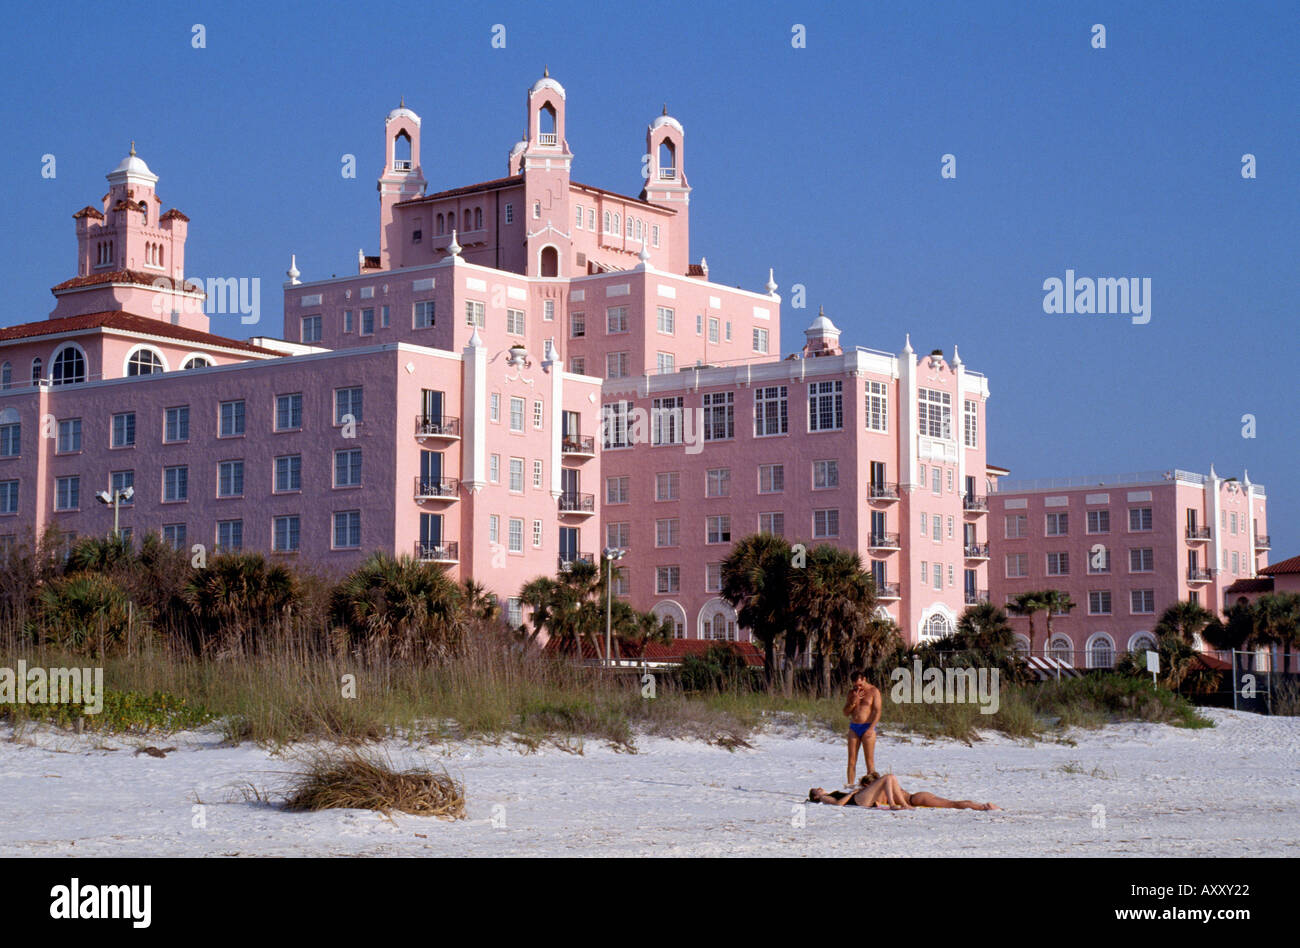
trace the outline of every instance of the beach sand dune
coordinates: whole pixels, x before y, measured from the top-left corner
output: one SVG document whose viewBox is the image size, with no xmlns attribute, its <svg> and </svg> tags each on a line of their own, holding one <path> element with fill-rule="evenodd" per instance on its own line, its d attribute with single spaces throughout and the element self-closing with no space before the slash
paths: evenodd
<svg viewBox="0 0 1300 948">
<path fill-rule="evenodd" d="M 165 758 L 134 753 L 146 741 L 114 740 L 44 731 L 0 732 L 1 855 L 174 856 L 225 855 L 380 855 L 1039 856 L 1300 856 L 1300 718 L 1270 718 L 1210 709 L 1216 728 L 1195 730 L 1136 723 L 1068 733 L 1074 743 L 1022 743 L 991 734 L 972 746 L 884 732 L 877 750 L 877 768 L 895 772 L 906 789 L 997 803 L 1006 809 L 992 813 L 926 810 L 897 813 L 803 804 L 809 786 L 839 787 L 846 759 L 842 742 L 776 728 L 753 738 L 754 748 L 732 752 L 696 742 L 641 738 L 635 755 L 587 742 L 581 756 L 549 747 L 527 754 L 511 747 L 462 744 L 416 748 L 390 741 L 386 752 L 400 765 L 444 766 L 466 783 L 469 819 L 457 822 L 357 811 L 292 813 L 241 794 L 240 787 L 282 788 L 295 763 L 251 745 L 223 747 L 212 733 L 171 735 Z"/>
</svg>

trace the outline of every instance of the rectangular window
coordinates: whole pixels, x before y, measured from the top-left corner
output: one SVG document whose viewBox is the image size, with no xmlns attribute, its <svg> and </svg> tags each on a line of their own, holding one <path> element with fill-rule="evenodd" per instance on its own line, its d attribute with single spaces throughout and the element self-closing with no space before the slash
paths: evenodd
<svg viewBox="0 0 1300 948">
<path fill-rule="evenodd" d="M 703 399 L 704 425 L 704 438 L 707 441 L 728 440 L 734 438 L 734 393 L 730 392 L 704 394 Z"/>
<path fill-rule="evenodd" d="M 948 539 L 954 539 L 954 517 L 950 515 L 946 517 L 946 535 Z"/>
<path fill-rule="evenodd" d="M 951 397 L 950 393 L 920 388 L 918 392 L 919 431 L 921 435 L 944 440 L 951 440 Z"/>
<path fill-rule="evenodd" d="M 611 504 L 629 504 L 630 490 L 630 477 L 624 474 L 623 476 L 606 477 L 606 503 Z"/>
<path fill-rule="evenodd" d="M 656 594 L 665 594 L 676 593 L 680 591 L 680 566 L 658 566 L 656 570 Z"/>
<path fill-rule="evenodd" d="M 554 321 L 555 317 L 555 300 L 543 300 L 543 317 L 545 321 Z"/>
<path fill-rule="evenodd" d="M 595 210 L 590 207 L 587 211 L 587 227 L 586 229 L 594 232 L 596 230 L 595 219 Z"/>
<path fill-rule="evenodd" d="M 111 491 L 119 493 L 124 491 L 128 488 L 134 488 L 134 470 L 126 470 L 124 471 L 116 471 L 111 473 L 110 486 Z M 131 499 L 122 499 L 120 502 L 122 506 L 133 505 L 134 498 Z"/>
<path fill-rule="evenodd" d="M 189 406 L 178 406 L 165 409 L 164 442 L 181 442 L 189 439 Z"/>
<path fill-rule="evenodd" d="M 236 437 L 245 435 L 245 402 L 241 400 L 220 402 L 219 409 L 219 437 Z"/>
<path fill-rule="evenodd" d="M 656 475 L 656 501 L 674 501 L 679 499 L 680 479 L 680 474 L 676 472 L 661 472 Z"/>
<path fill-rule="evenodd" d="M 1108 533 L 1110 528 L 1109 510 L 1089 510 L 1087 514 L 1086 530 L 1088 534 L 1101 534 Z"/>
<path fill-rule="evenodd" d="M 1131 613 L 1136 614 L 1152 614 L 1155 612 L 1154 595 L 1154 590 L 1146 589 L 1148 590 L 1133 590 L 1130 592 L 1131 606 Z"/>
<path fill-rule="evenodd" d="M 508 334 L 523 336 L 525 333 L 525 315 L 523 311 L 515 309 L 506 309 L 506 330 Z"/>
<path fill-rule="evenodd" d="M 1095 551 L 1090 551 L 1087 558 L 1088 564 L 1087 573 L 1095 575 L 1110 573 L 1112 559 L 1110 549 L 1104 548 Z"/>
<path fill-rule="evenodd" d="M 333 547 L 337 549 L 356 549 L 361 547 L 361 514 L 359 510 L 354 510 L 333 513 Z"/>
<path fill-rule="evenodd" d="M 722 563 L 706 563 L 705 578 L 705 592 L 720 592 L 722 583 Z"/>
<path fill-rule="evenodd" d="M 814 511 L 813 532 L 815 538 L 830 538 L 839 536 L 839 509 L 822 509 Z"/>
<path fill-rule="evenodd" d="M 809 387 L 809 431 L 841 430 L 843 426 L 842 395 L 842 380 L 811 383 Z"/>
<path fill-rule="evenodd" d="M 500 394 L 495 392 L 490 394 L 489 401 L 489 420 L 494 423 L 499 423 L 500 419 Z"/>
<path fill-rule="evenodd" d="M 932 539 L 937 542 L 941 541 L 941 515 L 932 515 Z"/>
<path fill-rule="evenodd" d="M 485 305 L 483 301 L 467 300 L 465 305 L 466 325 L 474 326 L 481 329 L 486 328 Z"/>
<path fill-rule="evenodd" d="M 413 325 L 415 329 L 432 328 L 435 324 L 435 301 L 431 300 L 415 301 L 414 306 Z"/>
<path fill-rule="evenodd" d="M 652 237 L 652 246 L 658 248 L 660 244 L 660 229 L 659 225 L 652 225 L 651 229 Z"/>
<path fill-rule="evenodd" d="M 509 424 L 511 432 L 523 432 L 524 428 L 524 417 L 526 400 L 521 397 L 511 397 L 510 402 L 510 420 Z"/>
<path fill-rule="evenodd" d="M 607 308 L 607 334 L 615 334 L 628 332 L 628 306 L 616 306 Z"/>
<path fill-rule="evenodd" d="M 184 549 L 187 544 L 187 529 L 185 524 L 164 524 L 162 527 L 162 538 L 163 542 L 173 549 L 178 550 Z"/>
<path fill-rule="evenodd" d="M 375 312 L 373 308 L 365 308 L 361 310 L 361 335 L 368 335 L 373 334 L 374 330 L 374 320 Z"/>
<path fill-rule="evenodd" d="M 571 356 L 570 361 L 570 370 L 573 374 L 580 375 L 585 375 L 585 357 L 579 356 Z"/>
<path fill-rule="evenodd" d="M 301 455 L 289 455 L 275 458 L 275 492 L 289 492 L 301 490 Z"/>
<path fill-rule="evenodd" d="M 222 497 L 233 497 L 242 496 L 244 492 L 244 462 L 240 460 L 218 462 L 218 485 L 217 496 Z"/>
<path fill-rule="evenodd" d="M 1089 615 L 1110 615 L 1112 612 L 1112 603 L 1110 591 L 1090 591 L 1088 595 L 1089 597 Z"/>
<path fill-rule="evenodd" d="M 759 515 L 759 531 L 776 536 L 784 536 L 784 516 L 782 512 L 761 512 Z"/>
<path fill-rule="evenodd" d="M 509 460 L 509 479 L 508 488 L 511 492 L 518 493 L 522 493 L 524 489 L 524 459 L 511 457 Z"/>
<path fill-rule="evenodd" d="M 1154 571 L 1154 548 L 1134 548 L 1129 550 L 1130 556 L 1130 572 L 1137 573 Z"/>
<path fill-rule="evenodd" d="M 131 446 L 135 446 L 135 412 L 125 412 L 112 415 L 112 447 L 118 448 Z"/>
<path fill-rule="evenodd" d="M 606 354 L 606 378 L 611 379 L 625 378 L 628 374 L 629 354 L 626 352 L 615 352 Z"/>
<path fill-rule="evenodd" d="M 164 467 L 163 472 L 164 493 L 163 498 L 164 502 L 180 502 L 188 500 L 188 466 L 181 465 L 177 466 Z"/>
<path fill-rule="evenodd" d="M 710 317 L 708 321 L 708 341 L 711 343 L 717 343 L 720 341 L 719 332 L 719 319 L 715 317 Z"/>
<path fill-rule="evenodd" d="M 499 483 L 499 466 L 500 456 L 494 453 L 489 456 L 489 479 L 491 483 Z"/>
<path fill-rule="evenodd" d="M 286 515 L 273 518 L 273 551 L 278 552 L 296 552 L 299 548 L 299 540 L 300 522 L 298 515 Z"/>
<path fill-rule="evenodd" d="M 886 383 L 868 380 L 865 384 L 865 408 L 864 412 L 867 430 L 882 432 L 888 432 L 888 391 Z"/>
<path fill-rule="evenodd" d="M 706 518 L 706 543 L 713 544 L 731 542 L 731 519 L 729 515 L 715 515 Z"/>
<path fill-rule="evenodd" d="M 1138 508 L 1129 508 L 1129 532 L 1144 532 L 1152 530 L 1152 508 L 1148 507 L 1142 507 Z"/>
<path fill-rule="evenodd" d="M 654 399 L 652 403 L 652 445 L 681 444 L 683 435 L 682 425 L 684 400 L 681 396 Z"/>
<path fill-rule="evenodd" d="M 570 332 L 572 337 L 576 338 L 585 337 L 585 313 L 581 311 L 570 313 Z"/>
<path fill-rule="evenodd" d="M 788 390 L 786 386 L 769 386 L 755 389 L 754 433 L 756 437 L 788 434 Z"/>
<path fill-rule="evenodd" d="M 1028 576 L 1028 554 L 1024 553 L 1006 554 L 1006 578 L 1024 578 Z"/>
<path fill-rule="evenodd" d="M 942 479 L 943 469 L 936 465 L 931 468 L 931 472 L 932 482 L 931 486 L 933 494 L 938 495 L 942 494 Z"/>
<path fill-rule="evenodd" d="M 950 493 L 954 492 L 955 471 L 951 468 L 945 468 L 945 483 L 946 491 Z"/>
<path fill-rule="evenodd" d="M 533 428 L 539 430 L 543 428 L 544 418 L 544 403 L 540 400 L 534 400 L 533 405 Z"/>
<path fill-rule="evenodd" d="M 759 493 L 781 493 L 784 489 L 784 464 L 760 464 L 759 469 Z"/>
<path fill-rule="evenodd" d="M 658 374 L 672 374 L 675 370 L 675 357 L 672 353 L 660 352 L 656 352 L 656 362 Z"/>
<path fill-rule="evenodd" d="M 978 448 L 978 405 L 977 401 L 966 399 L 964 403 L 964 445 L 969 448 Z"/>
<path fill-rule="evenodd" d="M 1063 536 L 1068 535 L 1068 513 L 1059 512 L 1045 514 L 1045 536 Z"/>
<path fill-rule="evenodd" d="M 276 396 L 276 406 L 275 431 L 282 431 L 300 429 L 302 425 L 302 396 L 299 392 L 294 394 Z"/>
<path fill-rule="evenodd" d="M 507 224 L 512 224 L 514 220 L 513 207 L 513 203 L 508 203 L 504 205 L 504 222 Z"/>
<path fill-rule="evenodd" d="M 490 514 L 488 520 L 488 537 L 490 545 L 495 545 L 499 543 L 499 535 L 500 517 L 496 514 Z"/>
<path fill-rule="evenodd" d="M 82 451 L 82 420 L 78 418 L 60 420 L 58 423 L 56 449 L 58 453 L 70 453 Z"/>
<path fill-rule="evenodd" d="M 724 497 L 730 495 L 731 470 L 728 468 L 706 470 L 706 497 Z"/>
<path fill-rule="evenodd" d="M 532 546 L 539 549 L 542 547 L 543 535 L 543 521 L 535 518 L 532 522 Z"/>
<path fill-rule="evenodd" d="M 584 213 L 584 208 L 580 205 L 576 205 L 575 227 L 579 229 L 583 229 Z"/>
<path fill-rule="evenodd" d="M 674 547 L 679 545 L 680 539 L 680 520 L 676 518 L 656 519 L 655 526 L 655 547 Z"/>
<path fill-rule="evenodd" d="M 532 480 L 533 488 L 539 490 L 543 488 L 544 481 L 543 474 L 543 462 L 538 459 L 534 459 L 532 463 Z"/>
<path fill-rule="evenodd" d="M 753 336 L 752 341 L 753 351 L 757 353 L 767 353 L 769 342 L 769 331 L 764 328 L 756 328 L 753 329 Z"/>
<path fill-rule="evenodd" d="M 728 343 L 732 341 L 732 324 L 730 320 L 725 321 L 725 339 Z"/>
<path fill-rule="evenodd" d="M 508 551 L 512 553 L 523 553 L 523 529 L 524 521 L 520 518 L 510 518 L 508 521 Z"/>
<path fill-rule="evenodd" d="M 813 489 L 831 489 L 839 486 L 838 469 L 838 460 L 819 460 L 813 462 Z"/>
<path fill-rule="evenodd" d="M 1005 516 L 1005 537 L 1009 539 L 1016 538 L 1023 538 L 1028 536 L 1028 519 L 1027 515 L 1019 514 L 1009 514 Z"/>
<path fill-rule="evenodd" d="M 1047 574 L 1051 576 L 1060 576 L 1069 575 L 1069 556 L 1068 552 L 1052 552 L 1047 554 Z"/>
<path fill-rule="evenodd" d="M 321 340 L 321 315 L 311 315 L 302 317 L 300 327 L 300 341 L 304 343 L 315 343 Z"/>
<path fill-rule="evenodd" d="M 354 312 L 351 310 L 345 310 L 343 313 L 343 333 L 351 333 L 354 329 Z"/>
<path fill-rule="evenodd" d="M 80 479 L 78 475 L 56 478 L 56 488 L 55 509 L 62 511 L 78 510 L 80 506 Z M 17 482 L 13 480 L 14 487 L 12 495 L 16 502 L 17 492 Z"/>
<path fill-rule="evenodd" d="M 361 487 L 362 465 L 362 449 L 348 449 L 334 451 L 334 487 Z"/>
<path fill-rule="evenodd" d="M 381 307 L 381 328 L 388 328 L 390 325 L 390 308 L 387 304 Z"/>
<path fill-rule="evenodd" d="M 360 423 L 363 419 L 363 391 L 361 387 L 352 387 L 335 390 L 335 415 L 334 424 L 343 425 L 350 421 Z"/>
<path fill-rule="evenodd" d="M 239 519 L 232 520 L 218 521 L 216 533 L 217 552 L 233 552 L 243 550 L 243 521 Z"/>
<path fill-rule="evenodd" d="M 675 334 L 675 313 L 674 309 L 668 307 L 660 306 L 657 309 L 657 328 L 658 332 L 670 335 Z"/>
<path fill-rule="evenodd" d="M 630 545 L 630 524 L 626 522 L 606 523 L 606 546 L 615 549 L 627 549 Z"/>
<path fill-rule="evenodd" d="M 922 512 L 920 516 L 920 537 L 929 537 L 928 527 L 929 514 Z"/>
</svg>

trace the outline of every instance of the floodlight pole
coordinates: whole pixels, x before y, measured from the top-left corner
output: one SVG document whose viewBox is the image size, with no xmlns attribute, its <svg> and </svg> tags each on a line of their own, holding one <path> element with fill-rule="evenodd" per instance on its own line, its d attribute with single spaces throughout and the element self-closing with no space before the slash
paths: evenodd
<svg viewBox="0 0 1300 948">
<path fill-rule="evenodd" d="M 607 565 L 607 618 L 605 642 L 605 654 L 604 659 L 606 667 L 612 667 L 612 565 L 614 560 L 621 559 L 627 550 L 615 548 L 607 548 L 602 552 Z"/>
</svg>

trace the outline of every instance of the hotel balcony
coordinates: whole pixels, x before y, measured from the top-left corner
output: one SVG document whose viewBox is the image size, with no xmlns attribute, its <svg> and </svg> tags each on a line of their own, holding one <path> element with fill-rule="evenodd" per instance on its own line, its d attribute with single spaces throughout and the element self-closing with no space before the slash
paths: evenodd
<svg viewBox="0 0 1300 948">
<path fill-rule="evenodd" d="M 595 558 L 593 553 L 574 553 L 566 555 L 562 554 L 558 557 L 558 569 L 561 573 L 567 571 L 574 562 L 583 562 L 595 565 Z"/>
<path fill-rule="evenodd" d="M 1265 534 L 1264 535 L 1256 534 L 1254 538 L 1254 548 L 1257 550 L 1270 550 L 1271 548 L 1270 536 Z"/>
<path fill-rule="evenodd" d="M 1187 570 L 1187 581 L 1191 583 L 1211 582 L 1214 573 L 1211 569 L 1202 567 L 1189 567 Z"/>
<path fill-rule="evenodd" d="M 594 494 L 576 493 L 561 493 L 558 502 L 560 515 L 591 516 L 595 514 Z"/>
<path fill-rule="evenodd" d="M 1208 542 L 1211 538 L 1211 528 L 1207 526 L 1202 527 L 1190 527 L 1186 528 L 1185 536 L 1188 543 L 1199 542 Z"/>
<path fill-rule="evenodd" d="M 989 602 L 989 590 L 985 589 L 978 589 L 974 590 L 968 589 L 964 591 L 964 601 L 966 605 L 974 605 Z"/>
<path fill-rule="evenodd" d="M 460 440 L 460 422 L 459 418 L 447 416 L 436 417 L 425 415 L 418 415 L 415 422 L 415 438 L 423 439 Z"/>
<path fill-rule="evenodd" d="M 898 533 L 870 533 L 868 540 L 868 550 L 887 550 L 889 551 L 901 549 L 900 536 Z"/>
<path fill-rule="evenodd" d="M 963 496 L 963 508 L 966 513 L 981 514 L 987 514 L 989 508 L 988 503 L 987 496 L 981 495 L 968 494 Z"/>
<path fill-rule="evenodd" d="M 418 561 L 425 562 L 452 564 L 458 563 L 458 541 L 449 541 L 435 544 L 418 541 L 415 544 L 415 557 Z"/>
<path fill-rule="evenodd" d="M 876 599 L 884 601 L 896 601 L 901 599 L 900 585 L 896 583 L 885 582 L 877 584 L 876 589 Z"/>
<path fill-rule="evenodd" d="M 594 436 L 568 435 L 562 437 L 561 449 L 563 457 L 569 458 L 586 459 L 596 457 L 596 450 Z"/>
<path fill-rule="evenodd" d="M 868 497 L 871 502 L 886 503 L 898 502 L 899 498 L 898 485 L 894 483 L 868 483 Z"/>
<path fill-rule="evenodd" d="M 418 501 L 438 501 L 453 502 L 459 500 L 458 488 L 460 482 L 455 478 L 427 478 L 415 477 L 414 498 Z"/>
<path fill-rule="evenodd" d="M 967 543 L 964 548 L 966 559 L 977 560 L 989 560 L 989 543 Z"/>
</svg>

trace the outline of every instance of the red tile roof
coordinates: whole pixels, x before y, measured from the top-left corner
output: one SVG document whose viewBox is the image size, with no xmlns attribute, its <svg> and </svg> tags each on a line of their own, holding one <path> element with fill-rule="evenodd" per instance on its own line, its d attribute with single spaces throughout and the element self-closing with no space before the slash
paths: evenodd
<svg viewBox="0 0 1300 948">
<path fill-rule="evenodd" d="M 74 213 L 73 218 L 78 219 L 85 217 L 95 217 L 101 220 L 104 220 L 104 214 L 99 210 L 89 205 Z"/>
<path fill-rule="evenodd" d="M 1235 581 L 1224 590 L 1224 594 L 1244 594 L 1273 592 L 1274 584 L 1272 578 L 1243 578 Z"/>
<path fill-rule="evenodd" d="M 1260 573 L 1271 576 L 1300 573 L 1300 556 L 1295 556 L 1262 568 L 1257 571 Z"/>
<path fill-rule="evenodd" d="M 191 220 L 186 214 L 175 208 L 173 208 L 161 215 L 160 220 L 166 220 L 175 218 L 187 222 Z"/>
<path fill-rule="evenodd" d="M 702 265 L 698 264 L 688 264 L 688 270 L 686 275 L 692 277 L 704 277 L 707 275 Z"/>
<path fill-rule="evenodd" d="M 425 195 L 421 197 L 409 199 L 399 203 L 408 205 L 428 202 L 490 190 L 494 190 L 523 183 L 523 175 L 515 175 L 457 188 Z"/>
<path fill-rule="evenodd" d="M 55 318 L 0 328 L 0 344 L 42 337 L 48 335 L 102 329 L 125 331 L 166 337 L 200 346 L 219 347 L 261 354 L 278 356 L 282 354 L 241 341 L 171 324 L 157 319 L 119 311 L 108 311 L 92 314 Z"/>
<path fill-rule="evenodd" d="M 57 293 L 61 291 L 108 283 L 127 283 L 146 286 L 155 286 L 159 280 L 170 282 L 170 277 L 159 273 L 148 273 L 135 270 L 124 269 L 76 277 L 62 282 L 51 288 L 51 292 Z M 185 280 L 187 289 L 191 292 L 203 293 L 202 288 L 199 284 Z"/>
<path fill-rule="evenodd" d="M 1231 663 L 1208 653 L 1198 652 L 1192 660 L 1194 666 L 1198 663 L 1205 668 L 1211 671 L 1224 671 L 1232 669 Z"/>
</svg>

